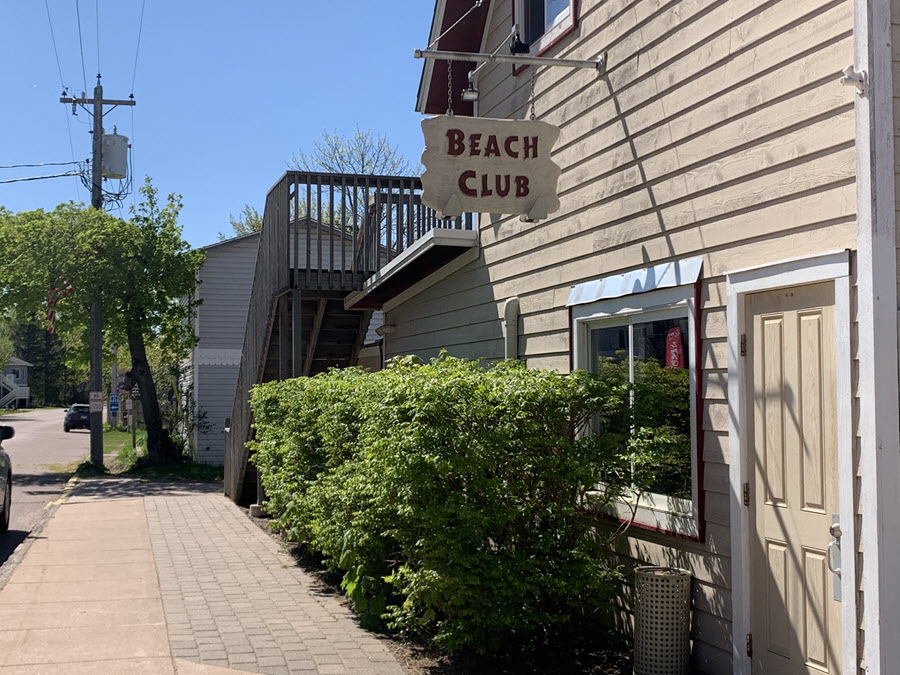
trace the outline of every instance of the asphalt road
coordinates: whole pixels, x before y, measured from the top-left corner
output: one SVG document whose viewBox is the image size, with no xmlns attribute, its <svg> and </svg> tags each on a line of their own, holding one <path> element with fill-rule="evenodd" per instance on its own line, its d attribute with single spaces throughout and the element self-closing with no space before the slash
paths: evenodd
<svg viewBox="0 0 900 675">
<path fill-rule="evenodd" d="M 58 498 L 71 474 L 63 469 L 73 462 L 79 462 L 89 456 L 89 430 L 73 430 L 68 433 L 63 432 L 64 409 L 60 408 L 33 411 L 0 416 L 0 425 L 9 425 L 15 429 L 15 437 L 3 442 L 3 447 L 11 457 L 13 484 L 10 530 L 0 535 L 0 566 L 25 538 L 40 518 L 46 505 Z"/>
</svg>

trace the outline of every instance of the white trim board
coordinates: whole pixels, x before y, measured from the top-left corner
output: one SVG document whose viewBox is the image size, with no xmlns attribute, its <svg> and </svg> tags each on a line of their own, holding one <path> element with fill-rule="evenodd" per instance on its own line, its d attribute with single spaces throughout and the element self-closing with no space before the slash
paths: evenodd
<svg viewBox="0 0 900 675">
<path fill-rule="evenodd" d="M 897 282 L 894 147 L 892 35 L 891 10 L 897 3 L 884 0 L 853 0 L 853 55 L 855 70 L 866 73 L 864 94 L 858 96 L 854 87 L 846 87 L 848 100 L 855 100 L 855 133 L 857 205 L 857 284 L 859 392 L 861 538 L 863 549 L 865 665 L 869 675 L 893 675 L 900 659 L 900 585 L 896 567 L 900 556 L 900 441 L 897 419 L 900 397 L 898 390 Z"/>
<path fill-rule="evenodd" d="M 837 419 L 837 449 L 839 473 L 839 508 L 845 554 L 841 561 L 843 673 L 856 672 L 857 656 L 857 641 L 855 516 L 853 498 L 853 441 L 851 372 L 850 255 L 848 250 L 789 260 L 727 274 L 727 335 L 728 353 L 729 459 L 733 622 L 733 673 L 741 675 L 751 675 L 753 665 L 744 648 L 746 634 L 750 632 L 750 571 L 749 548 L 750 526 L 748 512 L 742 501 L 742 485 L 751 480 L 741 427 L 746 407 L 744 377 L 740 353 L 740 337 L 745 331 L 745 295 L 749 293 L 829 281 L 834 281 L 835 301 Z"/>
</svg>

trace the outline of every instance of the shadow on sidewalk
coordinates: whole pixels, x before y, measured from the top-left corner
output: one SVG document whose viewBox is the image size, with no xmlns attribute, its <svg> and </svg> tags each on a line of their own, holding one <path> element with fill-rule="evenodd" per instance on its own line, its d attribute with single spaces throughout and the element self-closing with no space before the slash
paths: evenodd
<svg viewBox="0 0 900 675">
<path fill-rule="evenodd" d="M 202 494 L 223 494 L 223 482 L 152 481 L 142 480 L 134 478 L 104 477 L 93 477 L 80 480 L 73 493 L 72 498 L 77 499 L 91 498 L 96 499 L 109 499 L 136 498 L 152 496 L 188 496 Z"/>
<path fill-rule="evenodd" d="M 29 533 L 28 531 L 16 530 L 10 530 L 0 535 L 0 566 L 4 563 L 20 544 L 25 540 Z"/>
</svg>

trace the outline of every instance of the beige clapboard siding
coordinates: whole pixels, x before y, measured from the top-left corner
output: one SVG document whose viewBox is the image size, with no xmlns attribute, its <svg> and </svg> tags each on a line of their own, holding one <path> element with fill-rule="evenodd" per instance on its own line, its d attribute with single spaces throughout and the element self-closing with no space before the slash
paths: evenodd
<svg viewBox="0 0 900 675">
<path fill-rule="evenodd" d="M 616 547 L 617 552 L 639 561 L 645 561 L 651 564 L 670 565 L 692 570 L 693 576 L 699 581 L 725 589 L 731 589 L 731 570 L 727 556 L 710 554 L 702 545 L 697 545 L 686 541 L 677 548 L 673 548 L 671 539 L 654 533 L 643 534 L 632 528 L 629 532 L 636 536 L 624 537 L 618 540 Z"/>
<path fill-rule="evenodd" d="M 685 119 L 681 125 L 675 120 L 665 125 L 652 127 L 646 132 L 635 131 L 637 115 L 611 115 L 612 119 L 621 118 L 609 128 L 596 131 L 587 139 L 572 147 L 571 161 L 579 161 L 560 177 L 560 192 L 565 195 L 576 186 L 605 179 L 605 175 L 622 166 L 634 168 L 636 152 L 641 158 L 639 165 L 648 177 L 663 175 L 671 168 L 689 169 L 696 164 L 699 168 L 694 180 L 707 182 L 697 188 L 714 185 L 702 171 L 711 152 L 721 157 L 736 154 L 747 141 L 746 130 L 752 127 L 755 137 L 761 139 L 768 135 L 784 136 L 793 125 L 801 124 L 821 111 L 828 112 L 832 98 L 817 88 L 805 91 L 795 85 L 767 86 L 755 80 L 746 90 L 733 93 L 743 99 L 766 96 L 759 107 L 749 112 L 728 109 L 713 102 L 691 112 L 689 118 L 692 123 L 698 118 L 703 120 L 703 126 L 695 131 Z M 845 40 L 822 50 L 767 77 L 780 78 L 799 67 L 803 67 L 809 83 L 833 77 L 835 65 L 845 59 Z M 754 143 L 747 157 L 735 156 L 736 171 L 746 170 L 741 164 L 750 164 L 761 155 L 759 149 Z M 587 158 L 583 154 L 583 143 L 595 141 L 610 144 Z M 763 155 L 765 166 L 776 162 Z M 569 162 L 553 157 L 559 164 L 570 166 Z M 625 138 L 626 125 L 629 136 Z"/>
<path fill-rule="evenodd" d="M 729 460 L 728 437 L 727 432 L 703 431 L 704 453 L 704 457 L 706 461 L 728 464 Z"/>
<path fill-rule="evenodd" d="M 715 674 L 731 672 L 732 665 L 731 656 L 731 652 L 719 649 L 700 640 L 695 640 L 692 645 L 692 662 L 697 672 Z"/>
<path fill-rule="evenodd" d="M 428 332 L 430 328 L 440 329 L 459 324 L 455 312 L 464 308 L 470 311 L 468 316 L 475 321 L 489 320 L 490 316 L 500 317 L 506 297 L 498 297 L 489 286 L 482 288 L 475 286 L 464 288 L 454 293 L 448 293 L 446 285 L 440 284 L 426 289 L 403 304 L 404 324 L 397 327 L 397 335 L 407 335 Z M 565 306 L 569 291 L 570 285 L 535 290 L 527 294 L 517 294 L 525 302 L 520 312 L 520 328 L 530 332 L 538 332 L 555 329 L 568 331 L 568 312 Z M 701 305 L 710 311 L 724 308 L 726 300 L 726 290 L 724 277 L 704 278 L 701 283 Z M 602 274 L 603 270 L 597 269 L 596 274 Z M 491 306 L 497 310 L 492 314 Z"/>
<path fill-rule="evenodd" d="M 422 347 L 439 347 L 444 346 L 448 348 L 473 342 L 481 342 L 502 339 L 499 321 L 493 320 L 488 322 L 474 323 L 469 323 L 464 327 L 457 327 L 406 337 L 391 335 L 388 344 L 391 351 L 397 350 L 397 353 L 410 353 Z"/>
<path fill-rule="evenodd" d="M 578 29 L 550 51 L 553 56 L 590 59 L 607 50 L 610 68 L 603 79 L 590 72 L 540 67 L 534 75 L 537 117 L 562 128 L 554 159 L 561 167 L 561 211 L 537 225 L 499 216 L 482 217 L 480 258 L 390 311 L 387 321 L 398 326 L 386 345 L 390 356 L 398 345 L 417 353 L 434 352 L 440 339 L 453 342 L 452 353 L 472 352 L 480 344 L 492 359 L 502 354 L 500 318 L 506 298 L 520 297 L 519 350 L 529 367 L 569 369 L 569 318 L 565 304 L 571 285 L 669 260 L 699 255 L 704 257 L 700 325 L 703 460 L 706 540 L 698 544 L 635 530 L 620 552 L 635 560 L 688 567 L 697 575 L 692 588 L 695 610 L 693 658 L 695 666 L 710 674 L 731 670 L 730 521 L 725 272 L 809 253 L 853 247 L 856 239 L 853 93 L 836 84 L 839 71 L 852 59 L 850 3 L 819 0 L 731 2 L 727 0 L 633 0 L 617 3 L 583 0 Z M 513 78 L 508 64 L 490 64 L 481 71 L 479 113 L 491 117 L 527 116 L 532 68 Z M 486 48 L 493 49 L 505 38 L 511 21 L 510 0 L 494 1 Z M 630 621 L 624 606 L 623 627 Z"/>
<path fill-rule="evenodd" d="M 579 238 L 589 239 L 584 226 L 606 225 L 594 239 L 593 246 L 619 246 L 659 235 L 661 219 L 666 222 L 666 232 L 692 226 L 698 221 L 717 218 L 724 205 L 732 210 L 760 208 L 769 203 L 808 191 L 818 191 L 823 185 L 854 178 L 855 156 L 850 145 L 853 140 L 837 129 L 852 125 L 852 113 L 840 118 L 843 123 L 821 133 L 821 140 L 828 144 L 802 162 L 793 157 L 778 165 L 761 166 L 755 174 L 744 174 L 740 180 L 728 173 L 735 166 L 726 161 L 713 163 L 705 172 L 717 173 L 719 183 L 708 189 L 699 189 L 701 181 L 695 172 L 670 176 L 663 180 L 651 180 L 641 189 L 629 184 L 626 188 L 589 186 L 563 200 L 561 215 L 556 215 L 543 227 L 519 228 L 513 220 L 483 233 L 482 246 L 487 250 L 506 240 L 517 238 L 516 246 L 530 247 L 551 242 L 572 243 Z M 782 144 L 772 143 L 771 147 L 759 152 L 760 164 L 783 152 L 796 152 L 796 147 L 809 147 L 801 143 L 793 149 L 785 149 Z M 509 256 L 509 247 L 504 245 L 505 252 Z M 645 167 L 633 169 L 640 173 Z"/>
<path fill-rule="evenodd" d="M 565 372 L 569 369 L 570 357 L 568 353 L 564 354 L 533 356 L 527 356 L 523 358 L 528 368 L 538 368 Z"/>
<path fill-rule="evenodd" d="M 741 28 L 723 34 L 720 27 L 715 37 L 701 25 L 692 25 L 683 19 L 680 25 L 684 28 L 671 36 L 679 44 L 663 43 L 651 47 L 639 44 L 642 35 L 626 33 L 631 42 L 618 42 L 609 46 L 610 64 L 608 72 L 610 79 L 618 78 L 615 91 L 617 98 L 629 96 L 628 108 L 633 105 L 631 101 L 656 103 L 661 91 L 689 87 L 680 99 L 693 105 L 698 101 L 716 98 L 720 87 L 731 86 L 784 61 L 786 57 L 802 53 L 795 45 L 813 48 L 819 43 L 831 17 L 828 8 L 836 3 L 819 2 L 794 2 L 788 7 L 776 5 L 761 14 L 747 3 L 717 3 L 719 10 L 734 12 L 739 8 L 746 20 L 739 23 Z M 585 102 L 577 97 L 583 92 L 597 92 L 594 76 L 587 71 L 568 73 L 563 69 L 542 69 L 537 78 L 538 114 L 542 117 L 547 110 L 555 112 L 554 105 L 561 106 L 544 96 L 563 79 L 569 78 L 565 91 L 576 97 L 575 104 L 583 107 Z M 610 114 L 580 107 L 574 111 L 562 108 L 562 120 L 576 119 L 590 129 L 610 123 Z M 596 54 L 577 49 L 560 51 L 560 55 L 592 59 Z M 657 23 L 666 22 L 669 26 L 678 13 L 662 11 L 657 14 Z M 580 25 L 585 31 L 592 15 L 589 11 Z M 482 105 L 481 114 L 492 115 L 491 104 Z M 511 88 L 518 84 L 507 78 L 499 85 Z M 508 72 L 498 65 L 495 70 L 498 79 Z M 492 97 L 502 97 L 502 88 L 491 89 Z M 613 25 L 608 31 L 615 36 L 623 32 Z M 697 80 L 693 77 L 698 71 L 711 76 Z M 706 14 L 707 23 L 720 17 L 715 14 Z M 765 41 L 765 49 L 756 50 L 757 41 Z M 667 110 L 667 114 L 677 116 L 679 110 Z M 666 61 L 661 64 L 657 55 L 666 55 Z M 508 108 L 507 101 L 497 107 Z"/>
<path fill-rule="evenodd" d="M 447 294 L 447 301 L 462 304 L 461 311 L 471 304 L 469 297 L 479 302 L 489 298 L 508 298 L 550 288 L 558 291 L 563 306 L 571 285 L 612 273 L 646 266 L 649 262 L 700 255 L 705 257 L 704 274 L 718 276 L 729 270 L 785 258 L 784 251 L 799 255 L 816 251 L 848 248 L 855 240 L 855 185 L 842 180 L 839 185 L 806 194 L 799 198 L 777 201 L 768 208 L 723 215 L 714 221 L 692 226 L 605 252 L 584 251 L 583 247 L 571 248 L 570 257 L 548 265 L 541 264 L 545 260 L 556 260 L 554 248 L 548 248 L 545 253 L 525 253 L 520 257 L 531 261 L 530 265 L 514 259 L 492 266 L 469 268 L 453 275 L 434 287 Z M 398 323 L 403 314 L 401 306 L 389 313 L 389 323 Z M 488 291 L 482 287 L 490 283 Z"/>
<path fill-rule="evenodd" d="M 723 369 L 711 370 L 703 371 L 702 389 L 701 393 L 704 399 L 709 400 L 727 400 L 727 371 Z"/>
</svg>

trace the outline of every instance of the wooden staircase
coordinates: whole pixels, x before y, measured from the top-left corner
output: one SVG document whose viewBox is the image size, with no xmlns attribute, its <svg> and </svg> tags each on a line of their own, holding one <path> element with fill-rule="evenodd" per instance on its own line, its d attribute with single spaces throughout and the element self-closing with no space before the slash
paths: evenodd
<svg viewBox="0 0 900 675">
<path fill-rule="evenodd" d="M 300 294 L 301 352 L 303 356 L 299 369 L 302 376 L 309 376 L 324 372 L 333 367 L 343 368 L 355 365 L 367 331 L 372 312 L 345 310 L 343 300 L 347 293 L 308 291 Z M 286 294 L 277 304 L 263 368 L 262 381 L 284 379 L 293 375 L 293 302 L 290 294 Z"/>
<path fill-rule="evenodd" d="M 420 178 L 329 174 L 290 171 L 283 176 L 267 194 L 230 427 L 226 436 L 225 493 L 237 502 L 256 495 L 256 478 L 246 443 L 252 436 L 253 422 L 248 392 L 256 383 L 318 374 L 331 368 L 356 365 L 375 306 L 345 309 L 345 297 L 362 291 L 365 281 L 389 269 L 393 260 L 438 228 L 473 229 L 471 214 L 451 222 L 442 220 L 435 211 L 422 204 Z"/>
</svg>

